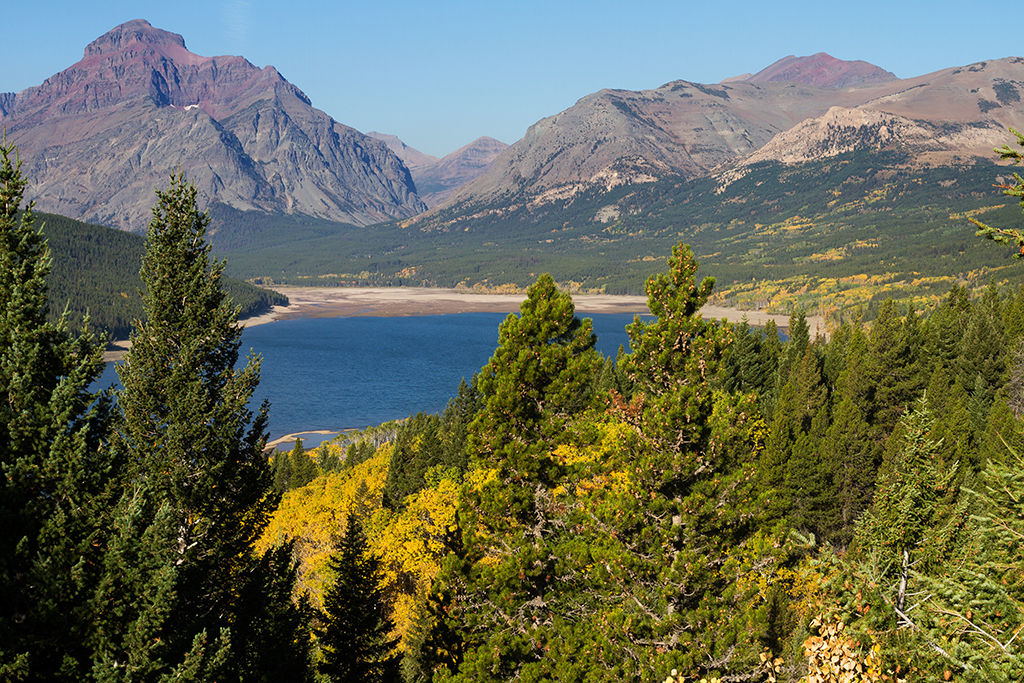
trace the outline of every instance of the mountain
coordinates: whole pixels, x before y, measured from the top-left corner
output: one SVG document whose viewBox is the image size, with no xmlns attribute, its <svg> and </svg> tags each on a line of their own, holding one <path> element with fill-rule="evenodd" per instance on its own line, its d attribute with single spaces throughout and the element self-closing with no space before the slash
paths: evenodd
<svg viewBox="0 0 1024 683">
<path fill-rule="evenodd" d="M 440 159 L 409 147 L 396 136 L 370 131 L 369 136 L 384 141 L 392 151 L 404 161 L 409 169 L 416 186 L 417 194 L 430 207 L 437 206 L 458 189 L 480 177 L 509 145 L 489 137 L 484 136 Z"/>
<path fill-rule="evenodd" d="M 860 60 L 852 61 L 840 60 L 822 52 L 811 56 L 802 57 L 788 56 L 779 60 L 751 77 L 736 79 L 755 83 L 774 82 L 800 82 L 823 88 L 832 88 L 836 89 L 898 80 L 894 74 L 879 67 Z"/>
<path fill-rule="evenodd" d="M 411 170 L 418 194 L 429 207 L 437 206 L 458 189 L 477 179 L 491 167 L 499 156 L 509 145 L 489 137 L 484 136 L 449 154 L 435 164 Z"/>
<path fill-rule="evenodd" d="M 394 135 L 370 131 L 367 136 L 384 142 L 406 165 L 415 180 L 415 175 L 418 170 L 432 166 L 441 160 L 437 157 L 423 153 L 405 144 L 401 139 Z"/>
<path fill-rule="evenodd" d="M 476 216 L 481 211 L 505 212 L 508 206 L 542 208 L 591 191 L 608 192 L 617 187 L 639 185 L 670 177 L 691 179 L 732 172 L 748 164 L 774 160 L 789 163 L 857 149 L 900 149 L 911 164 L 956 163 L 968 158 L 991 157 L 992 149 L 1007 142 L 1007 128 L 1024 126 L 1024 110 L 1020 106 L 1020 88 L 1024 86 L 1024 58 L 1008 58 L 948 69 L 911 79 L 894 79 L 890 73 L 863 62 L 841 62 L 821 53 L 807 58 L 785 58 L 749 79 L 709 85 L 679 80 L 646 91 L 602 90 L 579 100 L 572 108 L 533 124 L 522 139 L 505 151 L 481 178 L 457 191 L 436 210 L 412 220 L 428 229 L 439 224 L 438 211 L 443 210 L 448 221 L 454 216 Z"/>
<path fill-rule="evenodd" d="M 6 126 L 8 141 L 18 145 L 25 175 L 33 181 L 29 193 L 41 210 L 135 231 L 145 228 L 153 200 L 153 188 L 165 185 L 169 174 L 180 167 L 197 186 L 206 206 L 224 205 L 236 210 L 301 215 L 359 225 L 413 215 L 427 208 L 416 195 L 408 169 L 386 145 L 337 122 L 312 106 L 308 97 L 270 66 L 261 69 L 237 56 L 204 57 L 188 52 L 182 36 L 152 27 L 145 20 L 134 20 L 116 27 L 87 46 L 82 60 L 36 87 L 0 96 L 0 125 Z"/>
</svg>

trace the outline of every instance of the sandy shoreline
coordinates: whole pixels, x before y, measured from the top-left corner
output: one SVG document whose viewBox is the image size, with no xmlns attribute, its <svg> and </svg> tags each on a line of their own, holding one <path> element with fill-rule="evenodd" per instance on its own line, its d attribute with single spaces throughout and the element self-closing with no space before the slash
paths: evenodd
<svg viewBox="0 0 1024 683">
<path fill-rule="evenodd" d="M 289 298 L 289 306 L 275 306 L 270 312 L 241 321 L 244 326 L 267 324 L 277 321 L 307 318 L 368 316 L 393 317 L 480 312 L 510 313 L 519 311 L 519 306 L 525 298 L 525 294 L 486 294 L 462 290 L 431 288 L 327 288 L 281 286 L 271 288 Z M 645 296 L 590 294 L 574 294 L 573 299 L 577 312 L 581 314 L 633 313 L 648 313 Z M 773 319 L 780 328 L 788 325 L 788 316 L 771 314 L 761 311 L 748 311 L 716 306 L 705 306 L 701 312 L 705 319 L 725 319 L 738 323 L 745 314 L 752 325 L 761 326 Z M 825 333 L 824 319 L 812 316 L 808 321 L 813 335 L 818 331 Z M 105 361 L 120 360 L 126 351 L 118 350 L 104 353 Z M 118 342 L 126 350 L 125 342 Z"/>
<path fill-rule="evenodd" d="M 290 302 L 288 307 L 276 307 L 269 313 L 242 321 L 246 325 L 258 325 L 280 320 L 317 317 L 366 316 L 392 317 L 447 314 L 471 312 L 518 312 L 520 305 L 525 298 L 525 294 L 487 294 L 461 290 L 433 288 L 316 288 L 278 286 L 271 289 L 287 296 Z M 573 299 L 577 312 L 584 314 L 633 313 L 649 313 L 645 296 L 590 294 L 574 294 Z M 761 326 L 773 319 L 780 328 L 788 325 L 788 315 L 770 314 L 763 311 L 745 311 L 721 306 L 705 306 L 701 312 L 704 319 L 725 319 L 738 324 L 745 314 L 752 325 Z M 808 321 L 812 332 L 819 328 L 824 334 L 824 318 L 809 316 Z"/>
</svg>

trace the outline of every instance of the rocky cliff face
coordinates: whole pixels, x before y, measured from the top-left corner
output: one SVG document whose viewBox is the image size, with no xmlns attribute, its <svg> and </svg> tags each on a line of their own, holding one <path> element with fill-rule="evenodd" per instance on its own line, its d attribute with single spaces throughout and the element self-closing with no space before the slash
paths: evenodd
<svg viewBox="0 0 1024 683">
<path fill-rule="evenodd" d="M 0 96 L 0 124 L 6 126 L 9 141 L 18 146 L 26 176 L 32 180 L 29 196 L 37 200 L 38 209 L 132 230 L 144 229 L 154 200 L 153 188 L 166 184 L 168 174 L 180 167 L 196 184 L 205 204 L 222 203 L 238 209 L 297 213 L 361 225 L 416 214 L 426 208 L 415 192 L 407 167 L 383 144 L 339 123 L 313 107 L 307 97 L 272 67 L 258 68 L 241 57 L 201 57 L 188 51 L 181 36 L 155 28 L 142 19 L 118 26 L 86 47 L 83 60 L 34 88 Z"/>
<path fill-rule="evenodd" d="M 773 160 L 791 164 L 864 148 L 902 150 L 910 163 L 948 163 L 970 157 L 992 157 L 992 148 L 1006 143 L 1009 127 L 1021 129 L 1024 119 L 1020 98 L 1024 83 L 1024 58 L 1006 58 L 902 80 L 863 62 L 840 62 L 824 54 L 807 58 L 786 58 L 754 77 L 711 85 L 677 81 L 649 91 L 605 90 L 583 98 L 572 108 L 534 124 L 522 140 L 506 150 L 479 180 L 457 191 L 439 208 L 471 211 L 482 205 L 541 205 L 592 189 L 647 182 L 669 174 L 690 178 L 727 172 L 726 181 L 754 162 Z"/>
</svg>

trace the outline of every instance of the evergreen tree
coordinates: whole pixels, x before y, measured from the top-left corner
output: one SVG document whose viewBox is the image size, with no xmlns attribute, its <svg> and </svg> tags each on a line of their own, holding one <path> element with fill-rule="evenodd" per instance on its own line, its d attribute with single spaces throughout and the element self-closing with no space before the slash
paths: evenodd
<svg viewBox="0 0 1024 683">
<path fill-rule="evenodd" d="M 970 527 L 965 532 L 967 551 L 953 561 L 946 560 L 940 571 L 914 574 L 927 594 L 921 611 L 912 615 L 916 635 L 931 649 L 925 651 L 935 673 L 949 671 L 970 680 L 1010 683 L 1024 678 L 1024 645 L 1018 641 L 1024 627 L 1024 615 L 1020 607 L 1024 598 L 1024 581 L 1021 569 L 1024 564 L 1024 522 L 1021 515 L 1021 502 L 1024 498 L 1024 461 L 1008 442 L 1002 441 L 1003 451 L 989 460 L 973 488 L 965 490 L 972 510 Z M 927 659 L 919 668 L 927 671 Z"/>
<path fill-rule="evenodd" d="M 923 399 L 914 411 L 905 418 L 903 445 L 896 458 L 880 475 L 873 503 L 856 531 L 855 541 L 862 553 L 873 552 L 885 575 L 896 582 L 892 597 L 892 618 L 896 623 L 907 624 L 910 569 L 921 574 L 933 573 L 937 568 L 948 564 L 961 552 L 966 511 L 960 500 L 957 482 L 957 463 L 942 463 L 937 456 L 938 445 L 933 436 L 933 419 Z"/>
<path fill-rule="evenodd" d="M 670 453 L 683 453 L 695 458 L 707 435 L 708 423 L 714 404 L 711 382 L 716 379 L 726 351 L 732 340 L 730 331 L 719 325 L 703 321 L 698 313 L 712 292 L 715 280 L 705 277 L 698 286 L 694 280 L 697 266 L 688 245 L 676 245 L 670 258 L 668 272 L 650 277 L 645 286 L 650 311 L 658 319 L 648 324 L 637 316 L 627 328 L 633 351 L 624 364 L 629 377 L 634 384 L 634 394 L 642 393 L 644 434 L 661 441 L 661 448 Z"/>
<path fill-rule="evenodd" d="M 990 403 L 996 390 L 1005 380 L 1007 349 L 1005 344 L 1002 306 L 998 288 L 993 281 L 972 305 L 966 328 L 961 331 L 958 355 L 956 359 L 957 376 L 962 387 L 969 394 L 974 394 L 977 388 L 982 391 L 976 399 L 982 403 Z M 977 382 L 979 376 L 982 382 Z"/>
<path fill-rule="evenodd" d="M 791 372 L 778 400 L 776 412 L 759 469 L 759 486 L 764 502 L 765 515 L 772 518 L 783 518 L 792 506 L 804 501 L 813 506 L 810 500 L 823 501 L 828 494 L 822 487 L 832 477 L 822 469 L 828 465 L 821 461 L 817 446 L 827 427 L 827 415 L 818 416 L 818 412 L 826 409 L 827 391 L 822 381 L 815 350 L 806 344 L 803 357 Z M 799 442 L 801 448 L 799 461 L 793 462 L 794 450 Z M 817 424 L 820 428 L 812 434 L 812 424 Z"/>
<path fill-rule="evenodd" d="M 764 339 L 759 352 L 759 364 L 763 381 L 761 385 L 760 399 L 759 403 L 762 414 L 769 423 L 774 419 L 775 407 L 780 389 L 778 382 L 779 365 L 782 355 L 783 347 L 777 326 L 772 319 L 765 324 Z"/>
<path fill-rule="evenodd" d="M 273 457 L 273 462 L 272 469 L 274 481 L 274 490 L 281 494 L 285 493 L 292 488 L 291 484 L 293 477 L 293 462 L 290 452 L 283 452 L 277 451 Z"/>
<path fill-rule="evenodd" d="M 763 430 L 752 396 L 722 396 L 713 390 L 729 341 L 729 326 L 702 320 L 699 311 L 711 289 L 711 280 L 695 285 L 696 264 L 688 247 L 676 247 L 666 272 L 647 281 L 648 305 L 659 318 L 650 324 L 637 320 L 629 328 L 633 352 L 622 364 L 634 389 L 629 400 L 613 392 L 610 411 L 587 411 L 555 417 L 556 433 L 536 428 L 523 435 L 532 439 L 515 447 L 535 461 L 524 468 L 475 450 L 458 516 L 464 532 L 461 552 L 447 560 L 438 584 L 448 597 L 432 603 L 435 637 L 456 620 L 458 637 L 441 637 L 432 642 L 454 643 L 461 657 L 454 672 L 450 645 L 427 647 L 425 659 L 436 678 L 445 663 L 456 681 L 611 681 L 655 678 L 680 663 L 690 670 L 744 671 L 772 638 L 760 591 L 747 581 L 739 588 L 734 578 L 754 566 L 770 573 L 779 545 L 751 541 L 757 504 L 750 499 L 753 465 Z M 539 351 L 518 345 L 516 356 L 499 349 L 494 358 L 533 358 Z M 516 411 L 489 414 L 487 429 L 500 432 L 508 428 L 499 422 Z"/>
<path fill-rule="evenodd" d="M 288 456 L 291 466 L 291 477 L 289 489 L 301 488 L 314 480 L 320 473 L 318 469 L 317 464 L 311 456 L 309 452 L 305 450 L 301 439 L 297 439 Z"/>
<path fill-rule="evenodd" d="M 843 548 L 851 541 L 856 524 L 872 500 L 878 461 L 879 448 L 870 440 L 868 426 L 859 410 L 850 398 L 845 398 L 836 408 L 833 420 L 822 443 L 822 459 L 829 463 L 833 472 L 834 515 L 830 522 L 821 529 L 823 539 Z"/>
<path fill-rule="evenodd" d="M 734 341 L 730 348 L 722 374 L 722 390 L 731 393 L 754 393 L 762 396 L 766 391 L 771 391 L 775 381 L 775 368 L 765 368 L 772 363 L 766 363 L 765 347 L 768 343 L 764 330 L 751 327 L 745 314 L 740 323 L 734 329 Z"/>
<path fill-rule="evenodd" d="M 350 516 L 345 531 L 330 562 L 330 570 L 336 578 L 324 596 L 323 624 L 319 631 L 319 641 L 323 655 L 317 669 L 327 680 L 342 683 L 398 683 L 400 660 L 397 648 L 398 642 L 391 634 L 393 627 L 387 602 L 381 586 L 383 577 L 379 561 L 368 552 L 367 542 L 358 516 Z"/>
<path fill-rule="evenodd" d="M 83 680 L 91 667 L 89 644 L 93 592 L 100 581 L 99 572 L 121 476 L 119 463 L 106 444 L 110 400 L 88 391 L 102 371 L 101 346 L 89 333 L 76 337 L 68 332 L 66 315 L 54 323 L 47 322 L 47 276 L 52 266 L 47 245 L 36 228 L 31 204 L 18 214 L 26 185 L 13 145 L 0 142 L 0 678 L 7 680 Z"/>
<path fill-rule="evenodd" d="M 344 467 L 341 456 L 339 454 L 339 449 L 334 449 L 329 446 L 327 442 L 323 442 L 317 451 L 316 459 L 318 468 L 324 473 L 339 471 Z"/>
<path fill-rule="evenodd" d="M 394 440 L 383 497 L 383 504 L 391 510 L 404 509 L 404 502 L 407 496 L 412 495 L 426 486 L 425 476 L 428 469 L 442 463 L 444 455 L 442 443 L 439 436 L 441 420 L 437 415 L 418 413 L 401 424 Z"/>
<path fill-rule="evenodd" d="M 648 526 L 635 521 L 623 541 L 635 552 L 659 565 L 655 570 L 639 560 L 631 568 L 641 586 L 662 586 L 656 595 L 637 587 L 630 597 L 646 610 L 647 618 L 630 621 L 638 631 L 650 633 L 648 642 L 677 644 L 660 660 L 692 672 L 735 672 L 750 668 L 763 647 L 773 641 L 773 619 L 761 600 L 773 601 L 771 588 L 753 600 L 745 585 L 726 578 L 743 572 L 742 566 L 775 567 L 777 546 L 760 533 L 762 514 L 753 490 L 754 472 L 765 428 L 750 397 L 718 394 L 712 388 L 732 339 L 729 327 L 703 320 L 699 312 L 714 288 L 712 277 L 695 283 L 697 264 L 688 246 L 676 245 L 666 271 L 647 280 L 648 307 L 658 320 L 648 324 L 638 320 L 628 327 L 634 351 L 625 364 L 635 387 L 632 404 L 617 407 L 617 414 L 636 429 L 637 441 L 626 452 L 628 478 L 645 499 L 636 510 L 627 506 L 615 513 L 629 519 L 629 512 L 651 520 Z"/>
<path fill-rule="evenodd" d="M 972 306 L 965 286 L 953 285 L 945 298 L 928 320 L 925 327 L 926 335 L 926 352 L 925 357 L 929 359 L 928 368 L 930 373 L 940 366 L 951 372 L 956 372 L 957 359 L 960 354 L 963 335 L 971 315 Z"/>
<path fill-rule="evenodd" d="M 499 345 L 490 361 L 481 371 L 478 384 L 485 405 L 470 425 L 469 446 L 475 456 L 497 464 L 517 480 L 549 480 L 551 460 L 536 450 L 558 435 L 567 418 L 588 405 L 593 379 L 601 366 L 601 355 L 593 349 L 596 342 L 590 319 L 577 319 L 571 296 L 558 291 L 550 275 L 545 274 L 529 287 L 519 315 L 510 314 L 499 328 Z"/>
<path fill-rule="evenodd" d="M 875 428 L 879 439 L 888 438 L 902 415 L 907 412 L 924 388 L 923 374 L 919 372 L 916 341 L 917 335 L 916 316 L 909 314 L 905 320 L 900 320 L 895 303 L 892 299 L 885 299 L 870 332 L 868 343 L 867 381 L 873 386 L 872 405 L 867 415 L 869 423 Z"/>
<path fill-rule="evenodd" d="M 785 344 L 779 362 L 777 386 L 781 389 L 789 380 L 790 374 L 795 371 L 811 345 L 810 332 L 805 313 L 801 310 L 791 314 L 788 322 L 787 331 L 789 339 Z"/>
<path fill-rule="evenodd" d="M 279 660 L 281 650 L 263 641 L 298 643 L 303 622 L 284 587 L 293 577 L 290 557 L 274 549 L 258 557 L 253 547 L 277 501 L 267 458 L 262 454 L 267 416 L 266 404 L 254 418 L 247 404 L 259 380 L 259 360 L 252 357 L 243 369 L 237 369 L 241 331 L 236 310 L 219 286 L 225 263 L 211 263 L 204 235 L 210 218 L 196 210 L 196 189 L 181 175 L 173 175 L 168 191 L 158 191 L 141 271 L 148 321 L 135 323 L 131 350 L 118 370 L 123 387 L 119 397 L 121 417 L 115 445 L 129 462 L 132 487 L 124 496 L 121 513 L 127 516 L 138 498 L 144 500 L 143 519 L 130 528 L 133 534 L 150 514 L 147 532 L 164 538 L 140 552 L 162 553 L 151 562 L 154 575 L 167 575 L 169 608 L 159 611 L 160 624 L 148 622 L 161 646 L 160 660 L 151 663 L 154 677 L 188 664 L 196 678 L 211 677 L 212 666 L 223 659 L 236 676 L 264 681 L 270 672 L 288 670 L 290 679 L 302 678 L 308 667 L 303 649 L 294 649 L 288 662 Z M 104 648 L 116 660 L 135 658 L 137 643 L 115 632 L 105 634 Z M 144 603 L 127 604 L 121 618 L 130 622 L 145 618 Z M 196 661 L 196 642 L 219 639 L 222 647 L 202 649 L 202 661 Z M 136 585 L 150 583 L 141 577 Z"/>
<path fill-rule="evenodd" d="M 479 411 L 483 408 L 483 399 L 477 388 L 477 375 L 474 375 L 470 384 L 461 379 L 455 398 L 450 399 L 441 417 L 441 424 L 439 430 L 439 437 L 442 443 L 443 453 L 442 465 L 463 473 L 468 466 L 469 456 L 467 449 L 470 425 Z"/>
</svg>

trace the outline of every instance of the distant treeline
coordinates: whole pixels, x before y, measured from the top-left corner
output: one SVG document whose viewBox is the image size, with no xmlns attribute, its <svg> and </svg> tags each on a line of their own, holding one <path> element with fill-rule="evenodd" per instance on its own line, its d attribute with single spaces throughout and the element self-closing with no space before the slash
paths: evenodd
<svg viewBox="0 0 1024 683">
<path fill-rule="evenodd" d="M 102 226 L 88 224 L 55 214 L 38 213 L 37 221 L 50 245 L 53 267 L 48 280 L 50 291 L 50 318 L 57 319 L 67 307 L 74 329 L 88 312 L 93 329 L 102 329 L 112 338 L 128 338 L 132 320 L 144 318 L 139 270 L 146 243 L 142 236 Z M 257 315 L 275 305 L 287 305 L 287 297 L 233 278 L 225 278 L 222 284 L 235 304 L 241 307 L 242 317 Z"/>
</svg>

